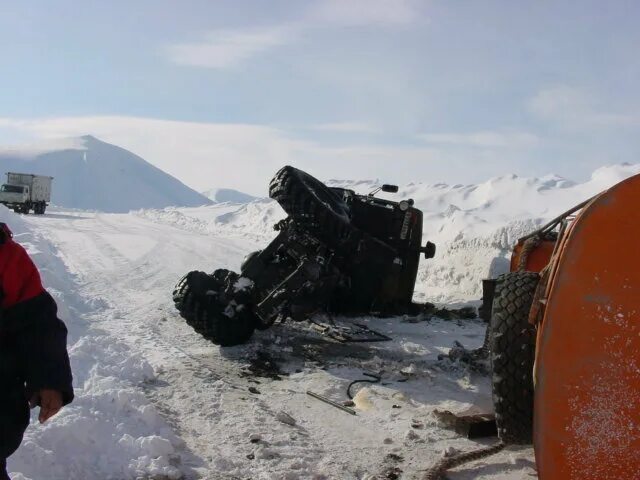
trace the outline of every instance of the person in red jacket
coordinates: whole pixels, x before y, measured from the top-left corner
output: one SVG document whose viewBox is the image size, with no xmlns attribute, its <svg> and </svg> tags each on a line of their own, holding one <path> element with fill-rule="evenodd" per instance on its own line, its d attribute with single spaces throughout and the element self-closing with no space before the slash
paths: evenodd
<svg viewBox="0 0 640 480">
<path fill-rule="evenodd" d="M 0 293 L 1 297 L 0 330 L 0 480 L 9 480 L 6 470 L 6 460 L 19 446 L 29 422 L 29 407 L 40 406 L 39 421 L 45 422 L 73 399 L 72 376 L 66 346 L 67 328 L 57 316 L 57 307 L 55 301 L 43 287 L 38 270 L 23 247 L 14 241 L 10 229 L 0 222 Z"/>
</svg>

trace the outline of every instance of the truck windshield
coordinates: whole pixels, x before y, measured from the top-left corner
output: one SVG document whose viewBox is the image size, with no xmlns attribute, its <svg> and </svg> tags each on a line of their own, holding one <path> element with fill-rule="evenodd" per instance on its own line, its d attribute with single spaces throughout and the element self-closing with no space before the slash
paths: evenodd
<svg viewBox="0 0 640 480">
<path fill-rule="evenodd" d="M 0 187 L 0 191 L 4 192 L 17 193 L 23 193 L 24 189 L 24 186 L 10 185 L 5 184 Z"/>
</svg>

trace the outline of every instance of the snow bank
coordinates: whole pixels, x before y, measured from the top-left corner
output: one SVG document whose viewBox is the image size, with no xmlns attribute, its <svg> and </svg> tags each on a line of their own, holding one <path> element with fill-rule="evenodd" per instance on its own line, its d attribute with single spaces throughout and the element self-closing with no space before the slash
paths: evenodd
<svg viewBox="0 0 640 480">
<path fill-rule="evenodd" d="M 44 425 L 38 424 L 35 410 L 21 448 L 8 460 L 8 469 L 17 478 L 38 480 L 46 478 L 54 480 L 71 479 L 120 479 L 151 478 L 176 479 L 182 476 L 174 464 L 178 458 L 175 448 L 180 446 L 180 441 L 145 396 L 141 387 L 151 384 L 155 376 L 152 368 L 146 361 L 109 335 L 94 328 L 85 320 L 102 313 L 106 305 L 99 299 L 81 299 L 74 291 L 74 279 L 67 271 L 55 247 L 15 214 L 0 205 L 0 221 L 7 223 L 14 232 L 14 238 L 27 249 L 40 269 L 45 285 L 58 303 L 60 316 L 69 328 L 69 351 L 74 377 L 76 400 Z"/>
<path fill-rule="evenodd" d="M 624 179 L 640 172 L 640 164 L 621 164 L 601 167 L 594 172 L 588 181 L 580 184 L 553 174 L 538 178 L 525 178 L 511 174 L 493 178 L 479 184 L 459 185 L 412 183 L 400 188 L 397 194 L 379 193 L 382 197 L 397 200 L 405 198 L 413 198 L 416 206 L 424 212 L 424 241 L 429 240 L 437 244 L 436 258 L 421 262 L 415 293 L 416 300 L 451 304 L 478 300 L 481 296 L 481 279 L 493 277 L 507 271 L 512 248 L 518 239 L 566 210 Z M 272 225 L 286 216 L 281 208 L 272 200 L 257 200 L 242 206 L 220 205 L 197 209 L 142 210 L 136 214 L 154 221 L 217 236 L 244 237 L 266 244 L 275 236 Z M 328 184 L 335 187 L 347 188 L 366 194 L 381 185 L 376 181 L 329 180 Z"/>
</svg>

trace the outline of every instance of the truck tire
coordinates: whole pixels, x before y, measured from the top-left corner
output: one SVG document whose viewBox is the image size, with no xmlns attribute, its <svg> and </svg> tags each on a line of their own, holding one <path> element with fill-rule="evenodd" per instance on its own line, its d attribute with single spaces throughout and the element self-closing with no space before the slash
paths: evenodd
<svg viewBox="0 0 640 480">
<path fill-rule="evenodd" d="M 527 321 L 536 289 L 539 282 L 539 274 L 532 272 L 511 272 L 498 277 L 492 307 L 492 315 L 490 325 L 490 338 L 492 377 L 492 388 L 498 434 L 502 441 L 509 444 L 530 444 L 532 440 L 533 410 L 533 373 L 536 337 L 536 328 Z"/>
<path fill-rule="evenodd" d="M 220 269 L 209 275 L 210 283 L 205 295 L 194 295 L 192 306 L 192 315 L 188 323 L 200 334 L 217 345 L 224 346 L 233 346 L 248 342 L 260 320 L 251 309 L 250 293 L 237 286 L 240 277 L 237 273 L 224 269 Z"/>
<path fill-rule="evenodd" d="M 269 196 L 278 202 L 288 215 L 297 221 L 309 224 L 315 224 L 326 239 L 339 241 L 345 239 L 351 231 L 348 206 L 337 193 L 320 181 L 305 172 L 290 166 L 285 166 L 276 173 L 269 186 Z"/>
<path fill-rule="evenodd" d="M 206 272 L 192 271 L 183 276 L 178 282 L 175 287 L 172 295 L 175 307 L 183 318 L 189 322 L 193 317 L 195 295 L 192 286 L 195 283 L 194 276 L 207 276 Z"/>
</svg>

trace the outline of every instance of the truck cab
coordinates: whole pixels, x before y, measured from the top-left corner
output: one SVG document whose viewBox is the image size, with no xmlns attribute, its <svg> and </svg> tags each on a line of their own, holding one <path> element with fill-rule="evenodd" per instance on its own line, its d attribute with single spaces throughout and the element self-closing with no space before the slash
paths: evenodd
<svg viewBox="0 0 640 480">
<path fill-rule="evenodd" d="M 3 184 L 0 188 L 0 202 L 7 204 L 10 203 L 23 203 L 27 202 L 30 198 L 29 191 L 29 186 L 25 185 L 21 185 Z"/>
</svg>

